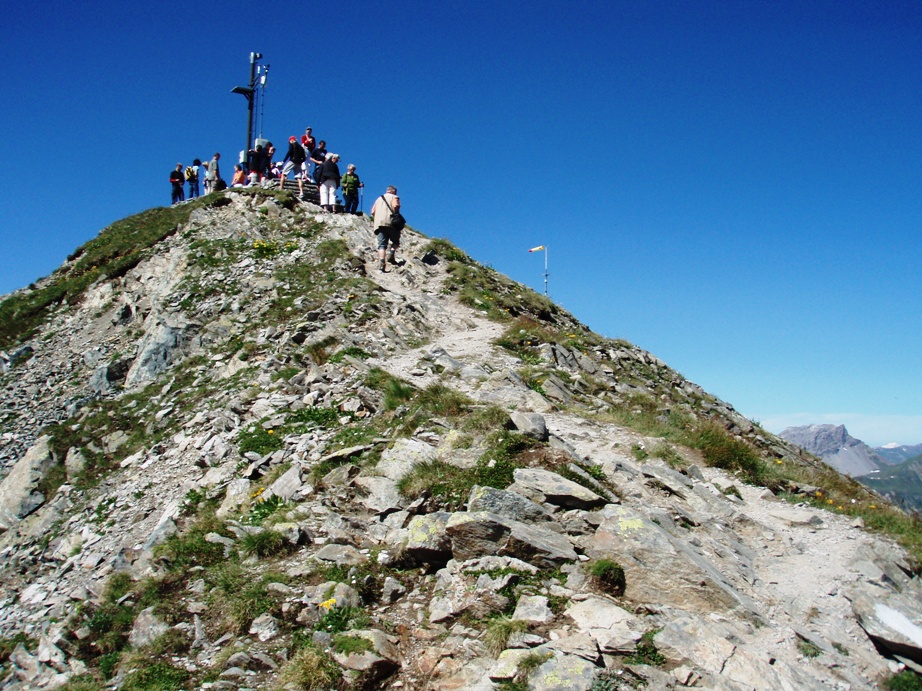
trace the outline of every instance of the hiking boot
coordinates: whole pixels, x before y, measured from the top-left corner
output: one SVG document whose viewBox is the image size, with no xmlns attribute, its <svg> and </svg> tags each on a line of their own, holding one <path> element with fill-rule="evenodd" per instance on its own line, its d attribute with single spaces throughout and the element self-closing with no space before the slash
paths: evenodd
<svg viewBox="0 0 922 691">
<path fill-rule="evenodd" d="M 388 261 L 392 264 L 397 264 L 397 261 L 395 256 L 395 252 L 393 250 L 389 253 L 388 257 Z"/>
<path fill-rule="evenodd" d="M 381 273 L 382 272 L 386 272 L 386 263 L 384 259 L 381 259 L 379 264 Z"/>
</svg>

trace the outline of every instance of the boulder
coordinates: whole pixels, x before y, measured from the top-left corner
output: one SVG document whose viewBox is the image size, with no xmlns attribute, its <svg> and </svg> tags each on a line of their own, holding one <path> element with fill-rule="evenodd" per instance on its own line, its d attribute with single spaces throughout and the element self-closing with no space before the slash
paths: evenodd
<svg viewBox="0 0 922 691">
<path fill-rule="evenodd" d="M 39 438 L 20 460 L 15 463 L 11 471 L 0 483 L 0 532 L 7 531 L 46 502 L 46 498 L 38 489 L 39 484 L 55 464 L 49 444 L 51 438 L 44 436 Z"/>
<path fill-rule="evenodd" d="M 602 506 L 608 503 L 606 499 L 579 484 L 550 471 L 532 468 L 519 468 L 514 471 L 514 483 L 507 489 L 524 495 L 539 503 L 548 503 L 563 507 L 570 508 L 591 510 Z"/>
<path fill-rule="evenodd" d="M 567 538 L 546 528 L 528 524 L 487 512 L 455 512 L 449 519 L 445 529 L 452 542 L 452 552 L 455 559 L 461 561 L 487 555 L 511 556 L 542 568 L 552 568 L 577 559 L 576 553 Z"/>
<path fill-rule="evenodd" d="M 488 487 L 474 486 L 471 491 L 467 506 L 468 512 L 486 511 L 518 521 L 528 523 L 538 523 L 552 520 L 552 516 L 542 507 L 530 499 L 515 492 Z"/>
</svg>

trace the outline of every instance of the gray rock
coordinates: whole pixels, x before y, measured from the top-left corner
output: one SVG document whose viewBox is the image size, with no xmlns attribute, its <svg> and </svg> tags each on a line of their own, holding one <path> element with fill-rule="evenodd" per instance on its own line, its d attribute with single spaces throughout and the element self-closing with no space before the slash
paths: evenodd
<svg viewBox="0 0 922 691">
<path fill-rule="evenodd" d="M 301 475 L 301 470 L 299 464 L 295 464 L 284 473 L 268 487 L 265 496 L 277 496 L 286 501 L 290 501 L 295 494 L 302 486 Z"/>
<path fill-rule="evenodd" d="M 49 445 L 51 438 L 44 436 L 39 438 L 20 460 L 15 463 L 11 471 L 0 483 L 0 532 L 8 530 L 45 503 L 46 498 L 38 489 L 38 485 L 55 464 Z"/>
<path fill-rule="evenodd" d="M 256 635 L 259 640 L 263 642 L 269 641 L 279 635 L 279 628 L 278 621 L 270 614 L 266 613 L 259 616 L 252 622 L 248 632 L 253 635 Z"/>
<path fill-rule="evenodd" d="M 512 617 L 515 620 L 521 620 L 533 625 L 541 625 L 546 624 L 554 619 L 554 614 L 548 606 L 548 598 L 540 595 L 531 596 L 527 595 L 523 595 L 519 599 Z"/>
<path fill-rule="evenodd" d="M 545 509 L 533 501 L 515 492 L 488 487 L 474 486 L 469 497 L 467 508 L 469 512 L 485 511 L 526 523 L 537 523 L 549 521 L 553 518 Z"/>
<path fill-rule="evenodd" d="M 451 539 L 446 532 L 446 526 L 452 514 L 445 512 L 437 512 L 429 514 L 416 516 L 411 519 L 406 529 L 407 539 L 405 550 L 415 563 L 445 564 L 452 555 L 452 544 Z"/>
<path fill-rule="evenodd" d="M 154 613 L 154 607 L 150 607 L 141 611 L 136 618 L 129 637 L 129 643 L 134 647 L 140 647 L 151 644 L 164 634 L 169 629 L 168 625 L 157 617 Z"/>
<path fill-rule="evenodd" d="M 896 654 L 922 664 L 922 587 L 916 579 L 900 593 L 866 584 L 859 585 L 852 597 L 852 609 L 860 624 L 871 640 Z"/>
<path fill-rule="evenodd" d="M 187 341 L 189 336 L 190 326 L 187 322 L 180 320 L 170 323 L 165 320 L 156 323 L 144 336 L 139 346 L 138 354 L 125 378 L 125 386 L 130 387 L 153 380 L 159 374 L 167 368 L 174 358 L 175 351 Z"/>
<path fill-rule="evenodd" d="M 520 431 L 524 435 L 535 439 L 539 441 L 548 441 L 548 432 L 544 416 L 538 413 L 524 413 L 515 411 L 510 414 L 510 419 L 516 430 Z"/>
<path fill-rule="evenodd" d="M 577 556 L 570 542 L 559 534 L 542 527 L 527 524 L 486 512 L 459 512 L 452 514 L 446 526 L 446 532 L 451 537 L 453 557 L 460 561 L 486 555 L 511 556 L 542 568 L 553 568 L 563 563 L 576 560 Z"/>
<path fill-rule="evenodd" d="M 608 503 L 606 499 L 577 483 L 562 477 L 550 471 L 531 468 L 519 468 L 514 471 L 514 483 L 508 489 L 526 496 L 540 503 L 549 503 L 568 508 L 574 508 L 591 510 L 602 506 Z"/>
<path fill-rule="evenodd" d="M 338 565 L 357 565 L 367 561 L 367 557 L 361 553 L 354 547 L 347 545 L 342 545 L 328 544 L 321 548 L 314 556 L 315 559 L 332 562 Z"/>
</svg>

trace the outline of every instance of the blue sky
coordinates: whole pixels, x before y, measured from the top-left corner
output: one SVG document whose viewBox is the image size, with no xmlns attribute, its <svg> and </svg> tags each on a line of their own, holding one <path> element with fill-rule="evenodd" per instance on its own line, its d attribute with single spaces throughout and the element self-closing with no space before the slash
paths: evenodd
<svg viewBox="0 0 922 691">
<path fill-rule="evenodd" d="M 836 422 L 870 444 L 922 442 L 922 195 L 922 2 L 751 2 L 714 1 L 383 3 L 190 3 L 99 0 L 92 3 L 24 3 L 0 0 L 7 91 L 1 107 L 8 176 L 0 191 L 0 294 L 51 273 L 71 251 L 114 220 L 169 201 L 168 173 L 174 166 L 221 151 L 227 172 L 246 137 L 246 101 L 229 90 L 248 81 L 248 53 L 259 50 L 270 67 L 262 134 L 279 144 L 309 125 L 366 180 L 370 195 L 396 184 L 410 225 L 431 236 L 446 237 L 481 261 L 541 292 L 544 257 L 526 251 L 539 243 L 549 246 L 550 296 L 595 331 L 634 342 L 775 432 L 790 424 Z"/>
</svg>

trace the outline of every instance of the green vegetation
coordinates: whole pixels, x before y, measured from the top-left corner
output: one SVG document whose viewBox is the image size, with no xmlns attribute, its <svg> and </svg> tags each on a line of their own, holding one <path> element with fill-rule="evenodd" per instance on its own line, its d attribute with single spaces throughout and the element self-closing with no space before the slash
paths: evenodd
<svg viewBox="0 0 922 691">
<path fill-rule="evenodd" d="M 213 510 L 209 509 L 206 513 L 195 520 L 182 532 L 171 535 L 166 541 L 155 548 L 154 553 L 166 561 L 171 569 L 182 570 L 195 566 L 210 566 L 225 561 L 225 549 L 223 545 L 206 541 L 206 536 L 210 533 L 222 533 L 224 524 L 215 517 Z"/>
<path fill-rule="evenodd" d="M 333 636 L 333 649 L 338 653 L 349 655 L 352 654 L 360 654 L 366 652 L 372 652 L 374 648 L 371 641 L 366 638 L 359 636 L 343 634 L 338 634 Z"/>
<path fill-rule="evenodd" d="M 797 648 L 801 655 L 807 658 L 814 658 L 822 654 L 822 649 L 810 641 L 802 639 L 798 639 L 797 644 Z"/>
<path fill-rule="evenodd" d="M 889 691 L 922 691 L 922 676 L 907 668 L 899 673 L 883 681 L 883 687 Z"/>
<path fill-rule="evenodd" d="M 177 206 L 154 208 L 116 222 L 101 231 L 98 236 L 79 247 L 68 259 L 67 263 L 42 282 L 41 286 L 15 293 L 0 303 L 0 349 L 8 349 L 13 344 L 32 336 L 54 307 L 63 303 L 74 304 L 89 286 L 102 277 L 111 278 L 121 277 L 150 255 L 154 246 L 177 231 L 178 227 L 187 221 L 192 210 L 213 205 L 221 194 L 214 194 Z"/>
<path fill-rule="evenodd" d="M 262 558 L 277 555 L 281 555 L 293 551 L 296 547 L 281 533 L 277 531 L 269 529 L 258 533 L 247 534 L 241 542 L 241 551 L 247 555 L 254 555 Z"/>
<path fill-rule="evenodd" d="M 362 360 L 368 359 L 372 356 L 368 352 L 357 346 L 349 346 L 336 352 L 329 358 L 329 362 L 340 363 L 347 357 L 356 358 Z"/>
<path fill-rule="evenodd" d="M 268 584 L 272 582 L 284 583 L 287 579 L 283 574 L 264 573 L 255 579 L 252 573 L 236 562 L 229 562 L 216 567 L 205 573 L 206 581 L 215 587 L 209 596 L 210 604 L 214 609 L 221 627 L 225 632 L 237 634 L 245 633 L 253 619 L 268 612 L 276 616 L 280 615 L 281 597 L 269 591 Z"/>
<path fill-rule="evenodd" d="M 190 678 L 190 674 L 185 670 L 164 662 L 156 662 L 149 665 L 145 664 L 139 668 L 126 674 L 124 681 L 121 687 L 122 691 L 174 691 L 188 687 L 184 686 Z"/>
<path fill-rule="evenodd" d="M 623 595 L 626 587 L 625 575 L 622 567 L 616 562 L 606 558 L 594 561 L 589 568 L 590 574 L 596 584 L 605 591 L 617 596 Z"/>
<path fill-rule="evenodd" d="M 422 250 L 423 255 L 431 253 L 449 262 L 458 262 L 468 264 L 472 262 L 469 256 L 446 239 L 441 239 L 437 238 L 431 240 Z"/>
<path fill-rule="evenodd" d="M 362 609 L 354 607 L 336 607 L 334 606 L 329 608 L 316 624 L 315 629 L 319 631 L 325 631 L 332 634 L 341 633 L 352 629 L 363 628 L 369 623 L 368 615 Z"/>
<path fill-rule="evenodd" d="M 483 639 L 484 643 L 491 654 L 496 658 L 505 649 L 510 638 L 513 634 L 527 631 L 528 627 L 527 623 L 522 620 L 515 620 L 508 616 L 500 615 L 490 620 L 487 626 Z"/>
<path fill-rule="evenodd" d="M 488 447 L 472 469 L 463 469 L 438 460 L 430 461 L 418 464 L 398 481 L 398 489 L 403 496 L 414 499 L 427 493 L 437 499 L 444 508 L 456 510 L 465 504 L 474 485 L 478 485 L 504 489 L 512 483 L 515 469 L 526 465 L 522 455 L 540 444 L 533 439 L 504 430 L 490 434 L 487 439 Z"/>
<path fill-rule="evenodd" d="M 666 658 L 659 652 L 654 643 L 654 638 L 659 629 L 654 629 L 644 633 L 636 645 L 635 653 L 625 658 L 625 662 L 629 664 L 641 664 L 653 666 L 661 666 L 665 664 Z"/>
<path fill-rule="evenodd" d="M 281 668 L 279 674 L 281 682 L 285 685 L 290 685 L 301 691 L 327 691 L 344 688 L 341 669 L 331 656 L 313 643 L 309 643 L 298 650 Z"/>
</svg>

